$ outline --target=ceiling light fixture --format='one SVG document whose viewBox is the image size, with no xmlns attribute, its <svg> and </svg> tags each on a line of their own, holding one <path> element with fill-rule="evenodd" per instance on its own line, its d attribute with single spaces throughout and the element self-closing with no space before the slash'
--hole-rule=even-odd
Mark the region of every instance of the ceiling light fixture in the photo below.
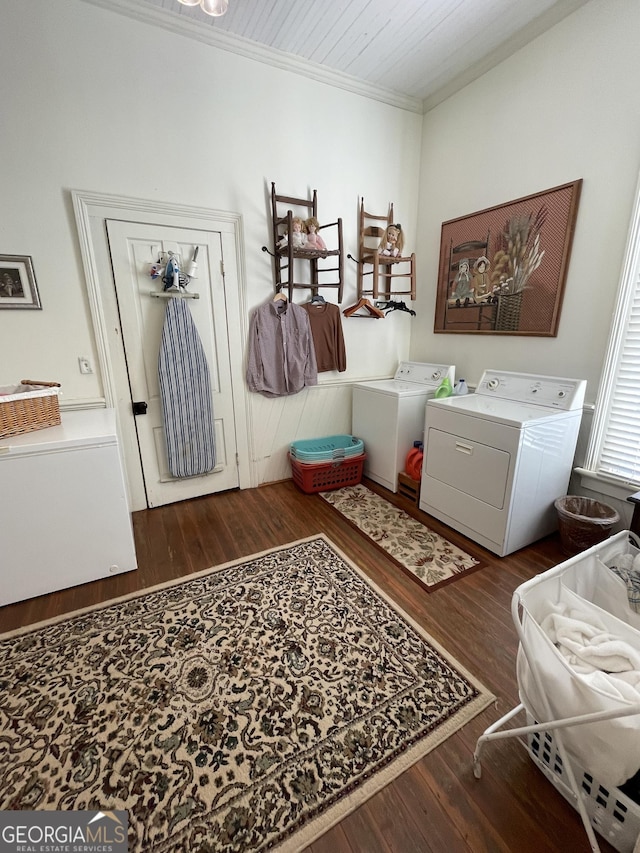
<svg viewBox="0 0 640 853">
<path fill-rule="evenodd" d="M 228 0 L 178 0 L 182 5 L 189 6 L 195 6 L 199 5 L 206 14 L 216 17 L 224 15 L 228 8 Z"/>
</svg>

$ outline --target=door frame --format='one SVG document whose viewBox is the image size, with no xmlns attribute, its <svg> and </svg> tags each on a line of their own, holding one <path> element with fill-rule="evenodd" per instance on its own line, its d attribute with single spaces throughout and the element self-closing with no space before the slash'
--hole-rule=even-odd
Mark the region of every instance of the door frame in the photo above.
<svg viewBox="0 0 640 853">
<path fill-rule="evenodd" d="M 110 194 L 72 190 L 71 195 L 78 233 L 80 253 L 85 276 L 98 363 L 106 406 L 116 410 L 131 511 L 147 508 L 142 467 L 134 417 L 131 408 L 131 396 L 118 309 L 116 289 L 110 259 L 106 220 L 111 219 L 163 226 L 188 228 L 221 233 L 233 397 L 240 489 L 253 486 L 256 475 L 250 463 L 250 446 L 251 425 L 244 373 L 245 353 L 248 333 L 242 216 L 236 213 Z"/>
</svg>

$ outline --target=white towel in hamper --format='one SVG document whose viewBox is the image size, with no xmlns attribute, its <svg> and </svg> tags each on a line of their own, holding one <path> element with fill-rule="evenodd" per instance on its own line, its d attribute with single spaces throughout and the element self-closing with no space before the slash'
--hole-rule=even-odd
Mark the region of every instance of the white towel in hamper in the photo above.
<svg viewBox="0 0 640 853">
<path fill-rule="evenodd" d="M 519 690 L 523 704 L 540 723 L 603 711 L 618 713 L 638 705 L 639 714 L 565 728 L 562 733 L 564 743 L 579 765 L 588 770 L 601 784 L 620 786 L 640 769 L 640 677 L 636 665 L 640 668 L 640 631 L 579 596 L 566 587 L 555 585 L 546 603 L 540 599 L 541 585 L 537 589 L 536 615 L 527 612 L 522 624 L 525 640 L 520 646 L 517 664 Z M 599 655 L 589 648 L 589 642 L 578 642 L 589 635 L 608 641 L 602 648 L 609 654 L 601 656 L 608 666 L 628 667 L 614 674 L 595 668 L 593 662 Z M 564 641 L 574 645 L 564 655 L 556 643 L 558 628 Z M 581 615 L 582 625 L 570 624 L 567 616 L 572 613 Z M 543 628 L 548 616 L 546 628 L 550 625 L 557 631 L 553 639 Z M 570 659 L 573 654 L 580 663 L 574 667 Z"/>
<path fill-rule="evenodd" d="M 604 674 L 631 675 L 635 672 L 634 683 L 640 678 L 640 648 L 636 649 L 629 643 L 607 630 L 599 615 L 591 611 L 574 608 L 565 603 L 552 606 L 550 612 L 541 624 L 542 628 L 576 672 L 585 673 L 600 672 Z M 640 693 L 637 698 L 640 702 Z"/>
</svg>

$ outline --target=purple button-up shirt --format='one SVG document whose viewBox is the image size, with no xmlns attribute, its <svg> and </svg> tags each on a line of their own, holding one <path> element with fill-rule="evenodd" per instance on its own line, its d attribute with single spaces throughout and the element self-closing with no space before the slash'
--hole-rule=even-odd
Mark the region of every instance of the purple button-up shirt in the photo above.
<svg viewBox="0 0 640 853">
<path fill-rule="evenodd" d="M 289 301 L 277 300 L 259 306 L 252 315 L 250 326 L 248 361 L 246 378 L 249 389 L 269 397 L 288 395 L 299 392 L 303 387 L 317 384 L 317 365 L 309 319 L 306 311 L 300 306 Z"/>
</svg>

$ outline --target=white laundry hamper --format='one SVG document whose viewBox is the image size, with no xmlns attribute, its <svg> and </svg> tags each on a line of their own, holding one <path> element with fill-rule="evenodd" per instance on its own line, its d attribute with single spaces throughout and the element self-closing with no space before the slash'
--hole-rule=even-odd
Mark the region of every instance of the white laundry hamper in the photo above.
<svg viewBox="0 0 640 853">
<path fill-rule="evenodd" d="M 607 565 L 613 556 L 622 552 L 638 553 L 639 541 L 628 531 L 624 531 L 520 585 L 512 596 L 512 616 L 519 639 L 517 673 L 520 704 L 487 729 L 478 740 L 474 757 L 474 774 L 481 777 L 480 754 L 485 744 L 498 738 L 521 737 L 534 763 L 580 814 L 593 851 L 599 851 L 593 828 L 621 853 L 633 853 L 640 831 L 640 806 L 617 788 L 640 770 L 640 691 L 600 672 L 581 674 L 564 658 L 540 624 L 552 609 L 571 608 L 571 612 L 587 615 L 602 626 L 607 633 L 620 639 L 634 653 L 640 654 L 640 615 L 630 608 L 625 584 Z M 527 725 L 516 728 L 503 728 L 521 712 L 526 713 Z"/>
</svg>

